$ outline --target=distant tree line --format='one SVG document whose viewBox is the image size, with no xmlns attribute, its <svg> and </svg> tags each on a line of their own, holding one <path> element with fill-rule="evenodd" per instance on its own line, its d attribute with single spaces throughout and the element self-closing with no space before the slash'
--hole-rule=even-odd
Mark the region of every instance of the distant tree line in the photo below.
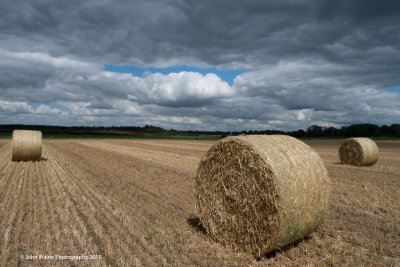
<svg viewBox="0 0 400 267">
<path fill-rule="evenodd" d="M 389 126 L 386 125 L 380 126 L 372 124 L 353 124 L 355 125 L 345 126 L 340 128 L 330 127 L 325 127 L 316 125 L 312 125 L 305 130 L 289 131 L 269 130 L 265 130 L 257 131 L 253 130 L 237 132 L 213 132 L 213 134 L 219 134 L 225 136 L 229 135 L 250 134 L 287 134 L 299 138 L 315 138 L 356 137 L 395 137 L 400 138 L 400 124 L 393 124 Z M 190 133 L 205 134 L 211 132 L 193 131 L 187 131 Z"/>
<path fill-rule="evenodd" d="M 317 125 L 313 125 L 309 126 L 306 130 L 289 131 L 289 132 L 270 130 L 262 131 L 244 131 L 241 133 L 248 134 L 287 134 L 299 138 L 317 138 L 354 137 L 400 137 L 400 124 L 393 124 L 389 126 L 386 125 L 380 126 L 372 124 L 353 124 L 355 125 L 345 126 L 340 128 L 330 127 L 325 127 Z"/>
<path fill-rule="evenodd" d="M 160 134 L 181 134 L 206 135 L 208 134 L 226 136 L 230 135 L 249 134 L 287 134 L 299 138 L 313 138 L 356 137 L 393 137 L 400 138 L 400 124 L 393 124 L 389 126 L 386 125 L 380 126 L 372 124 L 356 124 L 339 128 L 331 127 L 325 127 L 316 125 L 312 125 L 305 130 L 289 131 L 288 132 L 275 130 L 247 131 L 236 132 L 216 131 L 180 131 L 172 129 L 168 130 L 156 126 L 146 125 L 142 127 L 134 126 L 109 127 L 85 126 L 59 126 L 37 125 L 16 125 L 0 125 L 0 133 L 9 133 L 16 129 L 25 129 L 38 130 L 48 134 L 67 134 L 105 134 L 149 134 L 153 133 Z"/>
<path fill-rule="evenodd" d="M 393 124 L 389 126 L 386 125 L 380 126 L 372 124 L 353 124 L 355 125 L 345 126 L 340 128 L 330 127 L 325 127 L 314 125 L 308 127 L 306 131 L 300 130 L 288 133 L 289 134 L 299 138 L 304 137 L 400 137 L 400 124 Z"/>
</svg>

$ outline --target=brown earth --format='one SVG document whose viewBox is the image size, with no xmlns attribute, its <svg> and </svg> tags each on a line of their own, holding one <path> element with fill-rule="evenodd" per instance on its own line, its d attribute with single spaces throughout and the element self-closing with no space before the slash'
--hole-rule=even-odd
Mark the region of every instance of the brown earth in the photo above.
<svg viewBox="0 0 400 267">
<path fill-rule="evenodd" d="M 170 266 L 293 266 L 304 265 L 359 266 L 363 265 L 400 266 L 400 142 L 390 141 L 378 142 L 382 155 L 376 165 L 369 167 L 356 167 L 339 164 L 337 152 L 339 141 L 307 141 L 324 159 L 332 180 L 333 196 L 330 215 L 324 224 L 308 238 L 277 252 L 255 259 L 246 254 L 231 251 L 210 240 L 198 225 L 193 196 L 193 178 L 200 158 L 214 142 L 206 141 L 103 140 L 70 140 L 66 141 L 48 141 L 44 143 L 43 160 L 39 162 L 11 162 L 11 147 L 9 141 L 0 141 L 0 266 L 7 266 Z M 60 260 L 20 259 L 30 255 L 101 255 L 101 259 L 75 261 L 66 259 Z"/>
</svg>

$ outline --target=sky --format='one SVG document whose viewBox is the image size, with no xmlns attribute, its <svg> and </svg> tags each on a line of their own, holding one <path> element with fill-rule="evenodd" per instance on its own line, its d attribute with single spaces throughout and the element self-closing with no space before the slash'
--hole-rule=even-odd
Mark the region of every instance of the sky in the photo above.
<svg viewBox="0 0 400 267">
<path fill-rule="evenodd" d="M 304 129 L 313 124 L 338 127 L 358 123 L 391 124 L 400 122 L 400 0 L 365 1 L 351 0 L 334 1 L 328 0 L 201 0 L 119 0 L 70 0 L 0 1 L 0 124 L 30 124 L 108 126 L 141 126 L 148 124 L 182 130 L 258 130 L 267 129 L 290 130 Z"/>
</svg>

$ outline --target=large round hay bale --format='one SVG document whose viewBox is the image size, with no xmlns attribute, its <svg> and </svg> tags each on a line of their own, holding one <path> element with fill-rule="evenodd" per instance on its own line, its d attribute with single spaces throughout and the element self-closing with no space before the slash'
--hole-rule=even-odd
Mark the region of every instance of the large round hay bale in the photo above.
<svg viewBox="0 0 400 267">
<path fill-rule="evenodd" d="M 339 148 L 339 158 L 342 163 L 347 164 L 358 166 L 370 166 L 374 164 L 378 161 L 379 155 L 379 151 L 378 147 L 374 141 L 369 138 L 349 138 L 342 141 L 342 142 Z"/>
<path fill-rule="evenodd" d="M 216 241 L 236 250 L 249 252 L 258 256 L 283 247 L 308 235 L 323 221 L 327 214 L 331 191 L 331 185 L 328 173 L 320 156 L 309 146 L 297 139 L 282 135 L 250 135 L 246 136 L 229 137 L 218 142 L 208 151 L 201 161 L 198 168 L 195 181 L 195 189 L 196 205 L 200 219 L 210 237 Z"/>
<path fill-rule="evenodd" d="M 42 134 L 40 131 L 20 130 L 14 130 L 12 136 L 12 161 L 35 161 L 41 159 L 42 147 Z"/>
</svg>

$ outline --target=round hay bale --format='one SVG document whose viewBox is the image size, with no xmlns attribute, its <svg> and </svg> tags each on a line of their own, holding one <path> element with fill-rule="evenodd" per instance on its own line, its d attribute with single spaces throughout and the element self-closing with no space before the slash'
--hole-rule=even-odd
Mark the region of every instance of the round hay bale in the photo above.
<svg viewBox="0 0 400 267">
<path fill-rule="evenodd" d="M 342 163 L 347 164 L 358 166 L 370 166 L 374 164 L 378 161 L 379 155 L 379 149 L 375 142 L 369 138 L 350 138 L 343 140 L 339 148 L 339 158 Z"/>
<path fill-rule="evenodd" d="M 41 159 L 42 147 L 42 134 L 40 131 L 20 130 L 14 130 L 12 136 L 12 161 L 35 161 Z"/>
<path fill-rule="evenodd" d="M 282 135 L 249 135 L 245 136 L 229 137 L 219 141 L 208 151 L 199 164 L 195 180 L 195 190 L 196 206 L 201 221 L 210 237 L 214 240 L 238 251 L 245 251 L 257 256 L 279 249 L 308 235 L 322 222 L 327 215 L 331 192 L 331 183 L 328 173 L 320 156 L 309 146 L 297 139 Z"/>
</svg>

